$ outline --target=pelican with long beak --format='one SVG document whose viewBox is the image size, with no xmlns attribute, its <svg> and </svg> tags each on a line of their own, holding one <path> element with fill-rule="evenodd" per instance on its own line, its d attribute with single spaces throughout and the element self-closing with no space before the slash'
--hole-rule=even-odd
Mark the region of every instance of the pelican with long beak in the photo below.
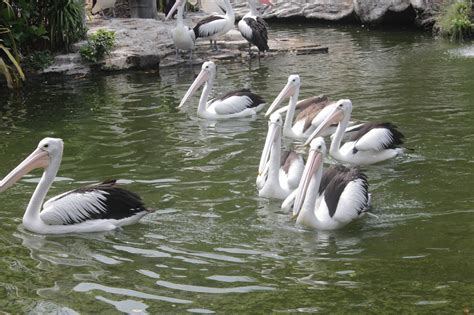
<svg viewBox="0 0 474 315">
<path fill-rule="evenodd" d="M 305 143 L 307 146 L 311 140 L 324 134 L 326 129 L 337 123 L 337 129 L 330 146 L 329 153 L 332 157 L 339 161 L 356 165 L 364 165 L 377 163 L 397 156 L 403 154 L 403 148 L 399 147 L 403 144 L 404 135 L 399 131 L 395 125 L 387 122 L 370 122 L 361 124 L 351 135 L 348 141 L 341 146 L 341 142 L 351 117 L 352 107 L 352 102 L 347 99 L 342 99 L 335 103 L 336 106 L 319 126 L 309 137 Z"/>
<path fill-rule="evenodd" d="M 259 191 L 259 196 L 269 198 L 284 199 L 293 191 L 297 188 L 300 179 L 303 172 L 304 164 L 302 156 L 293 151 L 281 152 L 281 139 L 282 119 L 279 113 L 274 113 L 269 119 L 267 136 L 260 160 L 257 181 L 257 187 Z"/>
<path fill-rule="evenodd" d="M 34 169 L 39 168 L 44 169 L 43 175 L 30 200 L 22 221 L 25 228 L 33 232 L 41 234 L 58 234 L 80 232 L 92 232 L 113 230 L 119 227 L 135 223 L 145 215 L 152 211 L 147 209 L 139 196 L 116 185 L 115 180 L 111 180 L 98 184 L 83 187 L 56 196 L 43 203 L 47 193 L 56 176 L 61 162 L 63 150 L 63 140 L 56 138 L 44 138 L 30 155 L 0 182 L 0 192 L 4 191 L 13 185 L 25 175 Z M 44 209 L 40 212 L 42 204 Z"/>
<path fill-rule="evenodd" d="M 298 102 L 300 87 L 301 83 L 299 75 L 290 75 L 285 86 L 267 110 L 265 116 L 269 116 L 285 99 L 289 98 L 289 105 L 278 110 L 279 113 L 287 112 L 283 129 L 283 135 L 293 139 L 306 139 L 319 125 L 327 116 L 335 106 L 335 103 L 330 102 L 326 96 L 324 95 L 315 96 Z M 335 128 L 331 128 L 324 130 L 323 136 L 331 135 L 335 130 Z M 293 121 L 296 109 L 300 111 L 295 120 L 293 125 Z"/>
<path fill-rule="evenodd" d="M 323 173 L 323 164 L 326 153 L 326 147 L 323 138 L 319 137 L 312 140 L 308 157 L 299 185 L 295 193 L 287 198 L 283 203 L 282 208 L 288 207 L 293 201 L 292 207 L 293 215 L 297 223 L 311 228 L 323 230 L 333 230 L 341 228 L 345 226 L 349 223 L 363 216 L 370 209 L 370 195 L 368 191 L 369 184 L 365 175 L 357 168 L 348 168 L 341 166 L 332 167 Z"/>
<path fill-rule="evenodd" d="M 183 19 L 184 11 L 186 3 L 186 0 L 177 0 L 171 9 L 166 17 L 166 21 L 171 17 L 176 10 L 178 10 L 176 24 L 176 26 L 171 32 L 176 51 L 176 59 L 178 59 L 178 50 L 186 51 L 190 51 L 190 60 L 192 60 L 192 51 L 195 45 L 195 34 L 193 29 L 185 25 Z"/>
<path fill-rule="evenodd" d="M 204 84 L 204 88 L 200 98 L 197 112 L 198 116 L 207 119 L 227 119 L 247 117 L 256 115 L 267 104 L 260 96 L 253 93 L 247 89 L 243 89 L 229 92 L 222 96 L 212 100 L 207 101 L 212 89 L 216 73 L 216 65 L 211 61 L 203 63 L 201 71 L 184 96 L 177 108 L 182 108 L 188 99 Z"/>
</svg>

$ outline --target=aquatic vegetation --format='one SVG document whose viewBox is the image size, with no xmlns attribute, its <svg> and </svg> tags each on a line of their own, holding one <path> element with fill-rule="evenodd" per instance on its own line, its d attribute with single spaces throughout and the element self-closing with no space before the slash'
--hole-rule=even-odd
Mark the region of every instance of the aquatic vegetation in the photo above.
<svg viewBox="0 0 474 315">
<path fill-rule="evenodd" d="M 81 55 L 84 60 L 96 63 L 100 60 L 106 55 L 110 54 L 111 51 L 115 43 L 115 32 L 102 29 L 88 37 L 87 44 L 81 47 L 80 52 Z"/>
<path fill-rule="evenodd" d="M 438 20 L 439 30 L 441 35 L 449 38 L 452 40 L 462 40 L 473 32 L 474 25 L 470 19 L 470 15 L 472 7 L 472 0 L 465 0 L 463 1 L 457 1 L 447 6 L 445 10 L 440 16 Z"/>
</svg>

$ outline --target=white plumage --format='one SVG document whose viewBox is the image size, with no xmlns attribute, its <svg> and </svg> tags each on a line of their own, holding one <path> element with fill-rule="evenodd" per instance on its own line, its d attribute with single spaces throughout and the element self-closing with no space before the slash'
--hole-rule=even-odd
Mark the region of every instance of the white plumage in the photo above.
<svg viewBox="0 0 474 315">
<path fill-rule="evenodd" d="M 220 97 L 207 102 L 209 95 L 211 91 L 216 73 L 216 67 L 214 63 L 210 61 L 203 63 L 201 71 L 184 96 L 178 107 L 181 108 L 192 95 L 204 84 L 204 88 L 200 98 L 197 112 L 200 117 L 207 119 L 226 119 L 247 117 L 256 115 L 258 111 L 262 110 L 265 105 L 265 101 L 259 96 L 245 89 L 230 92 Z"/>
</svg>

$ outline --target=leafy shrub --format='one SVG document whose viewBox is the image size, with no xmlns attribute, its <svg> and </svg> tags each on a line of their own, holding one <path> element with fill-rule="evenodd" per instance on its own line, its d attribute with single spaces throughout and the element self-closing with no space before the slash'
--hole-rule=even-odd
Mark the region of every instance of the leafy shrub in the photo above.
<svg viewBox="0 0 474 315">
<path fill-rule="evenodd" d="M 23 71 L 19 63 L 19 57 L 16 49 L 11 49 L 3 45 L 3 42 L 0 38 L 0 75 L 3 75 L 9 88 L 19 87 L 22 79 L 23 81 L 25 78 Z M 0 35 L 10 30 L 0 28 Z"/>
<path fill-rule="evenodd" d="M 83 0 L 55 0 L 53 1 L 47 1 L 49 4 L 46 9 L 45 16 L 48 22 L 47 27 L 51 44 L 52 50 L 62 49 L 69 50 L 70 45 L 85 37 L 86 33 L 84 9 L 84 4 Z"/>
<path fill-rule="evenodd" d="M 81 47 L 80 52 L 83 59 L 91 62 L 96 63 L 100 60 L 106 55 L 110 54 L 111 51 L 115 43 L 115 32 L 101 29 L 88 37 L 87 44 Z"/>
<path fill-rule="evenodd" d="M 472 1 L 468 0 L 462 1 L 456 1 L 447 7 L 444 13 L 439 18 L 440 34 L 453 40 L 461 40 L 465 37 L 471 34 L 473 26 L 470 20 L 470 16 L 469 16 L 472 5 Z"/>
<path fill-rule="evenodd" d="M 50 66 L 53 62 L 53 57 L 50 51 L 46 50 L 42 51 L 37 51 L 31 54 L 24 59 L 25 66 L 34 70 L 39 71 L 37 70 L 42 70 Z"/>
</svg>

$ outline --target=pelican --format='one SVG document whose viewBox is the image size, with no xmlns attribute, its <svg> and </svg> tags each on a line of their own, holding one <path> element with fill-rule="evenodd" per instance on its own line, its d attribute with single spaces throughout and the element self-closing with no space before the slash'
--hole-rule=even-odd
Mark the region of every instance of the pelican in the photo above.
<svg viewBox="0 0 474 315">
<path fill-rule="evenodd" d="M 195 44 L 195 34 L 193 29 L 189 27 L 184 24 L 183 19 L 184 9 L 186 4 L 186 0 L 177 0 L 171 9 L 166 17 L 166 21 L 170 18 L 177 9 L 178 11 L 177 17 L 176 26 L 171 32 L 173 41 L 175 45 L 176 51 L 176 59 L 178 59 L 178 50 L 190 51 L 190 60 L 192 60 L 192 50 Z"/>
<path fill-rule="evenodd" d="M 258 0 L 247 0 L 250 8 L 250 12 L 245 15 L 238 23 L 238 28 L 243 37 L 248 41 L 249 45 L 249 57 L 251 54 L 251 45 L 257 46 L 260 57 L 260 52 L 264 52 L 269 50 L 268 43 L 267 25 L 265 21 L 260 17 L 257 10 Z M 266 4 L 271 4 L 270 0 L 260 0 L 261 3 Z"/>
<path fill-rule="evenodd" d="M 265 143 L 260 160 L 257 181 L 257 187 L 259 190 L 259 196 L 268 198 L 285 199 L 292 191 L 296 189 L 304 169 L 304 162 L 302 156 L 292 151 L 285 152 L 281 153 L 281 139 L 282 119 L 280 113 L 275 113 L 270 116 L 268 127 L 268 131 Z"/>
<path fill-rule="evenodd" d="M 209 38 L 212 46 L 212 42 L 214 39 L 214 45 L 213 49 L 218 50 L 216 38 L 224 34 L 233 29 L 235 20 L 234 12 L 231 5 L 229 0 L 224 0 L 225 10 L 226 11 L 225 15 L 220 14 L 216 14 L 208 16 L 198 22 L 194 27 L 195 37 L 205 38 Z"/>
<path fill-rule="evenodd" d="M 207 102 L 209 95 L 211 91 L 216 73 L 216 65 L 211 61 L 203 63 L 201 71 L 184 96 L 177 108 L 181 108 L 184 104 L 196 91 L 201 85 L 205 83 L 200 99 L 197 112 L 198 116 L 207 119 L 226 119 L 246 117 L 256 115 L 266 104 L 264 100 L 259 96 L 251 92 L 247 89 L 232 91 L 218 98 Z"/>
<path fill-rule="evenodd" d="M 348 141 L 341 146 L 341 142 L 345 131 L 349 123 L 352 110 L 352 102 L 347 99 L 342 99 L 335 103 L 337 105 L 319 126 L 309 137 L 304 145 L 308 145 L 312 139 L 321 135 L 327 127 L 338 122 L 337 129 L 330 146 L 329 153 L 332 157 L 339 161 L 356 165 L 365 165 L 377 163 L 394 157 L 403 154 L 403 149 L 399 147 L 403 142 L 404 135 L 399 131 L 395 125 L 385 122 L 379 123 L 369 122 L 361 124 L 350 137 Z"/>
<path fill-rule="evenodd" d="M 283 128 L 283 135 L 290 138 L 297 139 L 306 139 L 324 119 L 331 111 L 335 107 L 335 103 L 331 103 L 325 95 L 321 95 L 309 98 L 298 102 L 298 98 L 300 89 L 300 79 L 299 75 L 290 75 L 286 85 L 268 109 L 265 116 L 269 116 L 284 99 L 290 97 L 289 105 L 279 110 L 280 113 L 287 111 L 285 122 Z M 330 135 L 336 128 L 325 130 L 323 136 Z M 297 115 L 295 123 L 292 125 L 296 109 L 301 109 L 301 112 Z"/>
<path fill-rule="evenodd" d="M 341 228 L 356 219 L 361 217 L 367 213 L 370 207 L 370 195 L 368 192 L 368 182 L 366 176 L 357 168 L 347 168 L 343 166 L 339 166 L 333 167 L 323 174 L 323 163 L 326 153 L 326 147 L 323 138 L 319 137 L 311 141 L 311 146 L 307 161 L 299 184 L 294 196 L 291 196 L 285 200 L 282 207 L 285 207 L 289 200 L 294 197 L 293 212 L 293 216 L 298 224 L 317 229 L 326 230 L 333 230 Z"/>
<path fill-rule="evenodd" d="M 92 9 L 91 13 L 94 15 L 100 12 L 101 12 L 103 16 L 105 16 L 103 12 L 104 9 L 108 9 L 111 8 L 113 13 L 114 18 L 115 16 L 115 11 L 114 7 L 115 7 L 116 0 L 93 0 L 92 3 Z"/>
<path fill-rule="evenodd" d="M 28 205 L 22 221 L 25 228 L 33 232 L 41 234 L 58 234 L 80 232 L 92 232 L 113 230 L 119 227 L 135 223 L 152 210 L 146 208 L 140 197 L 134 193 L 119 187 L 115 184 L 115 180 L 111 180 L 98 184 L 87 186 L 61 194 L 46 201 L 40 213 L 40 208 L 50 187 L 54 180 L 61 162 L 63 150 L 63 140 L 58 138 L 45 138 L 39 142 L 38 147 L 20 164 L 5 177 L 0 183 L 0 193 L 10 187 L 33 169 L 40 168 L 44 169 L 41 179 Z"/>
</svg>

